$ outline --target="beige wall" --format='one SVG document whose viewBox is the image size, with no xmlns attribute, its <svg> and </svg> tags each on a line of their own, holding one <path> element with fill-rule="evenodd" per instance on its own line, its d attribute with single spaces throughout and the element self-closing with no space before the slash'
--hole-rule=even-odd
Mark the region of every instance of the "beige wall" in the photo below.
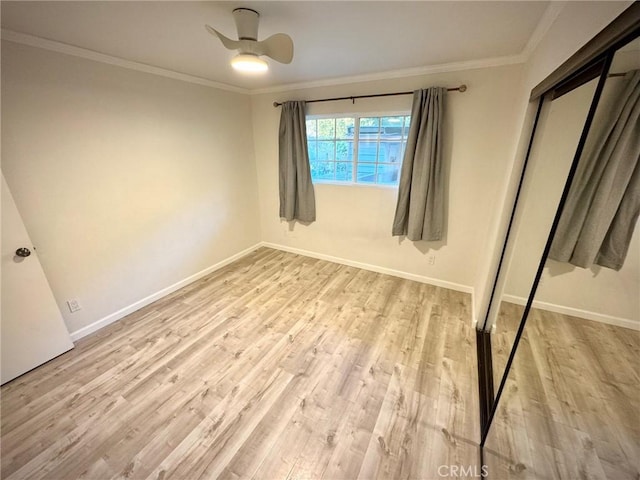
<svg viewBox="0 0 640 480">
<path fill-rule="evenodd" d="M 528 183 L 534 183 L 524 197 L 522 217 L 523 223 L 514 239 L 516 244 L 506 281 L 505 294 L 512 296 L 514 301 L 522 301 L 528 297 L 531 287 L 565 181 L 595 90 L 596 79 L 551 102 L 549 115 L 541 119 L 528 169 Z M 547 261 L 535 299 L 541 308 L 565 310 L 579 316 L 640 328 L 640 301 L 637 296 L 640 291 L 640 233 L 636 227 L 627 258 L 622 269 L 618 271 L 597 266 L 585 269 L 551 260 Z M 608 113 L 619 95 L 624 81 L 621 77 L 607 78 L 585 147 L 584 152 L 592 152 L 600 139 L 598 132 L 602 132 L 611 120 Z M 611 71 L 622 72 L 639 67 L 640 58 L 637 49 L 617 54 L 612 65 Z"/>
<path fill-rule="evenodd" d="M 470 291 L 475 280 L 478 260 L 484 254 L 479 247 L 481 240 L 486 236 L 491 212 L 496 204 L 500 178 L 508 165 L 513 140 L 516 135 L 516 104 L 522 69 L 518 65 L 433 75 L 252 96 L 255 149 L 259 181 L 261 222 L 264 241 L 429 278 L 436 283 Z M 466 83 L 469 88 L 466 93 L 449 92 L 446 105 L 446 140 L 445 157 L 450 163 L 448 233 L 444 242 L 421 242 L 401 241 L 390 233 L 396 203 L 397 189 L 385 187 L 316 184 L 317 221 L 309 226 L 296 224 L 292 232 L 288 231 L 288 224 L 280 220 L 278 214 L 278 165 L 277 142 L 280 110 L 272 106 L 273 100 L 304 99 L 411 90 L 435 85 L 455 86 Z M 357 100 L 355 105 L 348 101 L 309 104 L 308 114 L 367 112 L 376 113 L 410 111 L 411 96 Z M 429 265 L 427 256 L 435 254 L 435 265 Z"/>
<path fill-rule="evenodd" d="M 540 117 L 536 135 L 536 140 L 531 151 L 524 183 L 514 225 L 514 233 L 509 243 L 510 249 L 505 266 L 506 271 L 505 294 L 528 297 L 553 221 L 579 141 L 587 114 L 597 85 L 597 80 L 596 79 L 551 102 L 546 103 Z"/>
<path fill-rule="evenodd" d="M 633 3 L 632 1 L 615 1 L 568 1 L 563 8 L 551 27 L 539 43 L 526 64 L 527 74 L 525 84 L 528 92 L 549 75 L 566 60 L 603 29 Z"/>
<path fill-rule="evenodd" d="M 478 317 L 483 318 L 510 204 L 530 130 L 532 107 L 527 101 L 529 90 L 620 13 L 630 2 L 568 2 L 526 64 L 247 96 L 200 86 L 7 42 L 2 42 L 3 170 L 33 238 L 57 300 L 72 333 L 102 319 L 115 317 L 153 295 L 261 241 L 400 272 L 468 291 L 474 290 Z M 373 93 L 468 83 L 468 92 L 449 94 L 447 151 L 451 158 L 448 237 L 441 243 L 400 242 L 389 234 L 397 194 L 394 188 L 317 185 L 318 221 L 307 228 L 296 224 L 292 232 L 277 217 L 277 131 L 279 111 L 270 104 L 275 100 Z M 309 113 L 405 111 L 410 108 L 410 96 L 313 105 Z M 69 314 L 64 301 L 76 297 L 84 307 L 79 313 Z M 427 263 L 430 254 L 436 255 L 435 266 Z"/>
<path fill-rule="evenodd" d="M 259 242 L 260 234 L 249 97 L 12 43 L 2 41 L 2 168 L 39 255 L 56 299 L 71 333 L 113 314 Z M 64 301 L 76 297 L 84 308 L 71 315 Z"/>
</svg>

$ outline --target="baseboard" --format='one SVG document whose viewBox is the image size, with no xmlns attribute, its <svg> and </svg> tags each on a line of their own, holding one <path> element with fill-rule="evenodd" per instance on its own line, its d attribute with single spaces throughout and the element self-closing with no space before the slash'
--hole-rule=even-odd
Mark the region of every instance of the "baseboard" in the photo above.
<svg viewBox="0 0 640 480">
<path fill-rule="evenodd" d="M 138 301 L 73 332 L 70 333 L 70 337 L 74 341 L 78 340 L 128 315 L 173 292 L 247 255 L 254 251 L 261 246 L 261 242 L 233 255 L 207 268 L 173 284 Z"/>
<path fill-rule="evenodd" d="M 375 265 L 360 262 L 315 252 L 269 242 L 261 242 L 262 246 L 284 251 L 331 262 L 345 265 L 402 278 L 436 286 L 466 293 L 473 294 L 473 287 L 456 283 L 401 271 Z"/>
<path fill-rule="evenodd" d="M 466 293 L 471 294 L 472 322 L 475 322 L 475 312 L 473 300 L 473 287 L 383 267 L 310 251 L 268 242 L 260 242 L 201 271 L 131 304 L 82 328 L 70 333 L 71 339 L 76 341 L 118 320 L 183 287 L 247 255 L 262 246 L 310 257 L 350 266 L 419 282 Z"/>
<path fill-rule="evenodd" d="M 531 307 L 552 312 L 586 319 L 612 325 L 640 331 L 640 322 L 629 319 L 622 318 L 575 308 L 534 300 Z M 501 298 L 505 301 L 519 305 L 526 305 L 527 299 L 522 297 L 506 294 Z"/>
<path fill-rule="evenodd" d="M 470 294 L 471 296 L 471 317 L 470 321 L 473 328 L 477 328 L 477 323 L 474 298 L 474 288 L 470 286 L 410 273 L 402 271 L 365 263 L 343 258 L 283 245 L 269 242 L 261 242 L 262 246 L 288 252 L 341 264 L 375 272 L 419 282 Z"/>
</svg>

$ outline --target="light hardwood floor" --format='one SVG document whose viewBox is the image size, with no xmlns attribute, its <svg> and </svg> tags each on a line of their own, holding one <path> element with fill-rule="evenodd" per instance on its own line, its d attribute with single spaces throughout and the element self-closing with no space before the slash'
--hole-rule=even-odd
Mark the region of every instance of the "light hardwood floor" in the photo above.
<svg viewBox="0 0 640 480">
<path fill-rule="evenodd" d="M 262 247 L 252 254 L 78 342 L 75 349 L 1 388 L 2 479 L 214 478 L 309 479 L 438 478 L 439 465 L 477 465 L 478 420 L 475 333 L 470 324 L 470 297 L 466 294 Z"/>
<path fill-rule="evenodd" d="M 484 452 L 491 479 L 583 479 L 638 480 L 640 476 L 640 332 L 532 308 Z M 503 312 L 512 312 L 513 325 L 504 328 L 515 332 L 523 309 L 510 303 Z M 502 352 L 493 360 L 499 365 L 506 363 L 507 352 Z M 506 314 L 502 320 L 508 322 L 510 317 Z"/>
<path fill-rule="evenodd" d="M 517 331 L 522 318 L 524 307 L 510 302 L 502 301 L 499 308 L 496 327 L 496 331 L 491 334 L 492 370 L 493 370 L 494 390 L 496 394 L 503 376 L 509 356 L 513 347 Z"/>
</svg>

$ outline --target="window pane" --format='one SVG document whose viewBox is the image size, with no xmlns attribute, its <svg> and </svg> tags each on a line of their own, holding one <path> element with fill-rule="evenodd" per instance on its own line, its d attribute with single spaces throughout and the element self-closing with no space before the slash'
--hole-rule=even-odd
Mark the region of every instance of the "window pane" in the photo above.
<svg viewBox="0 0 640 480">
<path fill-rule="evenodd" d="M 403 133 L 403 122 L 404 118 L 401 116 L 396 116 L 392 117 L 381 117 L 381 138 L 400 138 Z"/>
<path fill-rule="evenodd" d="M 409 116 L 405 116 L 404 119 L 404 136 L 407 137 L 409 132 L 410 122 L 411 117 Z"/>
<path fill-rule="evenodd" d="M 391 165 L 379 164 L 377 167 L 377 183 L 382 184 L 391 185 L 395 185 L 398 183 L 399 175 L 399 165 Z"/>
<path fill-rule="evenodd" d="M 325 139 L 331 139 L 335 138 L 335 119 L 318 119 L 318 138 Z"/>
<path fill-rule="evenodd" d="M 354 118 L 336 118 L 336 138 L 342 139 L 349 138 L 353 138 L 355 133 L 354 128 L 355 123 Z"/>
<path fill-rule="evenodd" d="M 318 141 L 318 148 L 317 159 L 320 161 L 331 161 L 335 160 L 335 143 L 332 141 Z"/>
<path fill-rule="evenodd" d="M 336 141 L 336 159 L 339 160 L 343 160 L 343 161 L 347 160 L 351 161 L 353 158 L 353 141 Z"/>
<path fill-rule="evenodd" d="M 312 119 L 306 121 L 309 155 L 313 180 L 348 182 L 357 182 L 367 184 L 397 185 L 410 124 L 410 115 L 395 115 L 391 116 L 357 118 L 351 117 Z M 357 141 L 357 157 L 354 162 L 355 141 Z M 359 134 L 356 139 L 356 126 Z"/>
<path fill-rule="evenodd" d="M 362 183 L 375 183 L 376 175 L 376 164 L 366 163 L 359 163 L 357 166 L 357 182 Z"/>
<path fill-rule="evenodd" d="M 312 176 L 313 180 L 333 180 L 335 176 L 335 162 L 316 162 L 311 165 Z"/>
<path fill-rule="evenodd" d="M 360 119 L 360 123 L 359 134 L 361 140 L 370 139 L 377 139 L 379 131 L 379 117 L 365 117 Z"/>
<path fill-rule="evenodd" d="M 360 141 L 358 144 L 358 162 L 376 162 L 377 158 L 378 144 L 377 140 L 372 141 Z"/>
<path fill-rule="evenodd" d="M 316 160 L 317 158 L 317 142 L 315 141 L 308 141 L 308 148 L 309 158 L 310 162 Z"/>
<path fill-rule="evenodd" d="M 353 162 L 338 162 L 336 165 L 336 180 L 352 182 L 353 180 Z"/>
<path fill-rule="evenodd" d="M 402 159 L 402 142 L 399 137 L 397 141 L 381 141 L 379 147 L 378 162 L 395 163 L 401 163 Z"/>
<path fill-rule="evenodd" d="M 310 158 L 310 163 L 309 161 L 312 178 L 315 177 L 319 167 L 319 162 L 315 159 Z"/>
<path fill-rule="evenodd" d="M 317 122 L 314 118 L 313 120 L 306 120 L 306 126 L 307 138 L 310 139 L 315 139 L 317 136 Z"/>
<path fill-rule="evenodd" d="M 378 117 L 361 117 L 360 120 L 360 127 L 366 127 L 364 126 L 371 127 L 378 127 L 380 118 Z"/>
</svg>

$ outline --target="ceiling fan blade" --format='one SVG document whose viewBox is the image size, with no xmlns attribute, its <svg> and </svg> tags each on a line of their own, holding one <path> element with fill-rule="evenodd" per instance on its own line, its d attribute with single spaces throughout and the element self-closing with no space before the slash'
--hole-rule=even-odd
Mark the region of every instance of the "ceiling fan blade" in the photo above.
<svg viewBox="0 0 640 480">
<path fill-rule="evenodd" d="M 256 49 L 259 55 L 266 55 L 278 62 L 288 64 L 292 62 L 294 49 L 292 39 L 287 34 L 279 33 L 269 37 L 263 41 L 257 42 Z"/>
<path fill-rule="evenodd" d="M 232 50 L 238 49 L 240 46 L 240 41 L 230 39 L 208 25 L 205 25 L 206 30 L 213 35 L 218 37 L 226 48 Z"/>
</svg>

